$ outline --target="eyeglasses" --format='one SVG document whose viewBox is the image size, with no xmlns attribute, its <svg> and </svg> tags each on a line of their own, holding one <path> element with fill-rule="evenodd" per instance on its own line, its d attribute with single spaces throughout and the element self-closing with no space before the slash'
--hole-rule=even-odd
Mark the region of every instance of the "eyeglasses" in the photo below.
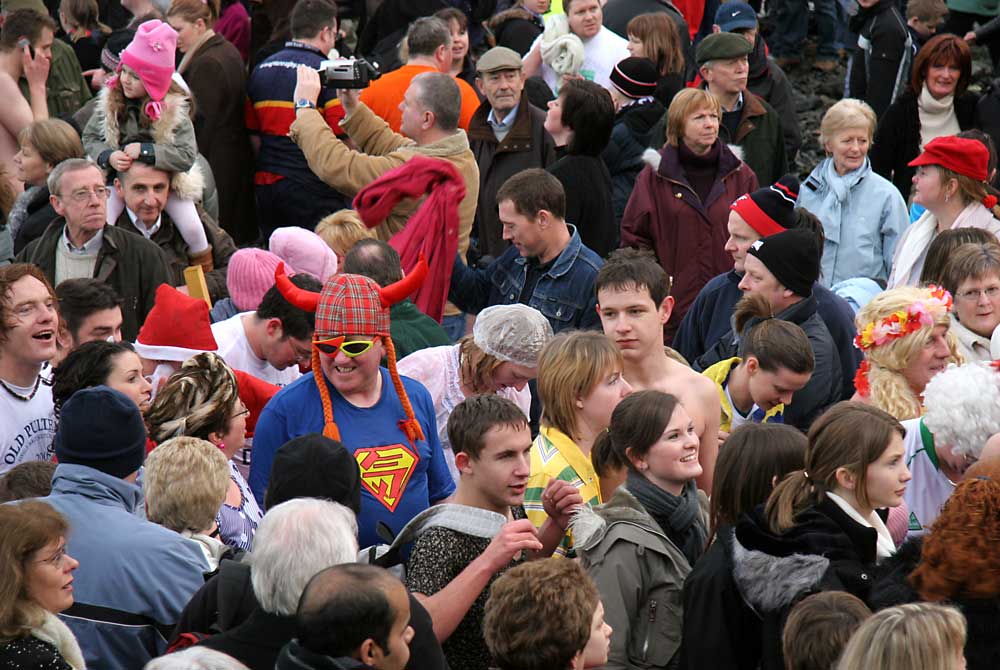
<svg viewBox="0 0 1000 670">
<path fill-rule="evenodd" d="M 960 300 L 967 302 L 978 302 L 981 295 L 985 295 L 990 300 L 996 299 L 1000 294 L 1000 286 L 995 285 L 984 289 L 971 289 L 958 293 L 957 296 Z"/>
<path fill-rule="evenodd" d="M 69 199 L 78 204 L 88 203 L 92 197 L 96 196 L 100 200 L 106 200 L 110 194 L 110 190 L 106 187 L 97 187 L 93 189 L 81 189 L 74 191 L 66 196 Z M 65 197 L 60 195 L 59 197 Z"/>
<path fill-rule="evenodd" d="M 304 350 L 292 342 L 291 346 L 293 354 L 294 354 L 296 363 L 308 363 L 312 358 L 311 350 L 307 349 Z"/>
<path fill-rule="evenodd" d="M 56 553 L 49 557 L 44 559 L 40 559 L 35 562 L 47 564 L 57 568 L 61 566 L 67 555 L 66 547 L 64 544 Z"/>
<path fill-rule="evenodd" d="M 250 410 L 246 406 L 241 403 L 242 409 L 237 412 L 231 416 L 231 419 L 235 419 L 240 417 L 245 416 L 250 414 Z"/>
<path fill-rule="evenodd" d="M 378 338 L 370 340 L 359 340 L 345 341 L 345 336 L 339 336 L 337 337 L 320 341 L 314 340 L 313 343 L 322 354 L 332 357 L 337 355 L 338 351 L 342 351 L 346 357 L 351 358 L 357 357 L 365 353 L 371 349 Z"/>
</svg>

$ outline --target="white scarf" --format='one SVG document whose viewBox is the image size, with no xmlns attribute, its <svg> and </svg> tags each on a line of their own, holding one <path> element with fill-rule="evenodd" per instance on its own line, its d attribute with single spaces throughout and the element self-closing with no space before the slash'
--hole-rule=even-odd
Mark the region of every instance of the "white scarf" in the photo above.
<svg viewBox="0 0 1000 670">
<path fill-rule="evenodd" d="M 56 616 L 46 610 L 45 617 L 40 625 L 32 629 L 31 635 L 36 638 L 54 646 L 65 661 L 75 670 L 86 670 L 86 665 L 80 647 L 71 630 Z"/>
<path fill-rule="evenodd" d="M 860 513 L 844 499 L 833 493 L 826 491 L 826 495 L 852 519 L 861 525 L 877 530 L 877 544 L 876 549 L 878 559 L 884 559 L 896 554 L 896 546 L 886 526 L 877 513 L 873 511 L 868 518 L 862 517 Z"/>
<path fill-rule="evenodd" d="M 906 230 L 896 249 L 892 271 L 887 284 L 888 289 L 906 285 L 917 285 L 927 250 L 937 233 L 938 222 L 935 216 L 928 210 Z M 951 225 L 951 229 L 967 227 L 984 229 L 996 234 L 1000 224 L 993 216 L 992 212 L 984 207 L 980 202 L 972 202 L 962 210 Z"/>
<path fill-rule="evenodd" d="M 925 82 L 922 88 L 918 100 L 918 113 L 920 124 L 920 133 L 921 149 L 931 140 L 939 137 L 958 134 L 961 130 L 954 107 L 954 95 L 949 95 L 937 100 L 931 94 Z"/>
</svg>

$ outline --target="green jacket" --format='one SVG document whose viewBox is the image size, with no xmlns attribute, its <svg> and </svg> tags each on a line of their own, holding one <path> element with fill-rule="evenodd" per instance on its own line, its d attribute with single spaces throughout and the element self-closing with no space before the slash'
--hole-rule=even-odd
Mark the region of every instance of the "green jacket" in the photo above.
<svg viewBox="0 0 1000 670">
<path fill-rule="evenodd" d="M 605 670 L 660 669 L 676 666 L 681 639 L 683 609 L 682 588 L 691 567 L 683 553 L 666 535 L 633 495 L 621 486 L 608 502 L 595 508 L 585 507 L 575 515 L 572 525 L 576 551 L 588 573 L 597 584 L 605 609 L 605 620 L 614 630 Z M 699 491 L 701 523 L 708 528 L 707 497 Z"/>
<path fill-rule="evenodd" d="M 122 300 L 122 338 L 127 341 L 135 341 L 141 325 L 154 304 L 156 288 L 162 283 L 171 284 L 171 277 L 166 258 L 160 248 L 137 233 L 133 234 L 112 226 L 104 226 L 102 246 L 98 255 L 94 273 L 94 277 L 110 285 Z M 28 244 L 17 256 L 17 261 L 31 263 L 40 267 L 51 283 L 55 284 L 57 246 L 62 238 L 66 220 L 59 216 L 48 227 L 42 236 Z"/>
<path fill-rule="evenodd" d="M 82 74 L 82 68 L 72 46 L 57 38 L 52 45 L 52 59 L 46 85 L 48 112 L 51 118 L 70 116 L 91 99 L 92 95 L 88 84 Z M 22 77 L 19 82 L 19 87 L 25 99 L 31 101 L 27 80 Z"/>
<path fill-rule="evenodd" d="M 413 352 L 430 347 L 443 346 L 451 344 L 447 334 L 439 324 L 419 310 L 410 300 L 406 299 L 390 308 L 390 327 L 391 335 L 396 352 L 397 360 L 401 360 Z"/>
<path fill-rule="evenodd" d="M 991 17 L 997 16 L 1000 3 L 998 0 L 947 0 L 946 4 L 949 10 L 953 10 Z"/>
<path fill-rule="evenodd" d="M 747 89 L 743 89 L 744 101 L 738 126 L 734 136 L 730 136 L 726 127 L 720 124 L 720 136 L 727 144 L 736 145 L 742 150 L 742 155 L 736 154 L 754 170 L 760 185 L 768 185 L 775 182 L 789 170 L 783 132 L 778 114 L 767 102 Z"/>
<path fill-rule="evenodd" d="M 203 223 L 207 239 L 212 249 L 214 270 L 204 273 L 212 304 L 228 296 L 228 288 L 226 283 L 228 262 L 237 249 L 236 245 L 229 234 L 217 226 L 203 209 L 198 208 L 198 212 Z M 172 277 L 171 286 L 181 286 L 185 284 L 183 272 L 191 264 L 186 243 L 178 232 L 168 213 L 164 210 L 161 214 L 160 228 L 149 239 L 160 247 L 166 257 Z M 127 211 L 123 211 L 114 225 L 137 235 L 142 235 L 132 222 Z"/>
</svg>

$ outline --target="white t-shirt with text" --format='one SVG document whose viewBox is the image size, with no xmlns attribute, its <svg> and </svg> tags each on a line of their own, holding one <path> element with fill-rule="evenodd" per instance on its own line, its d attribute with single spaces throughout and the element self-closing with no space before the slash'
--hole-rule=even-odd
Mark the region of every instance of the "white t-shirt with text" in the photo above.
<svg viewBox="0 0 1000 670">
<path fill-rule="evenodd" d="M 36 460 L 51 460 L 54 452 L 53 444 L 56 428 L 53 405 L 51 379 L 51 369 L 46 365 L 40 374 L 37 389 L 29 401 L 14 396 L 30 396 L 36 385 L 25 388 L 19 387 L 4 381 L 4 388 L 0 388 L 0 476 L 21 463 Z"/>
</svg>

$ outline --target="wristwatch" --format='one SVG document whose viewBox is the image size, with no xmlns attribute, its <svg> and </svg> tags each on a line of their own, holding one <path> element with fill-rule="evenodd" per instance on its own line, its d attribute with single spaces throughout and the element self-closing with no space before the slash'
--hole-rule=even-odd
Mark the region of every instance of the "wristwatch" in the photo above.
<svg viewBox="0 0 1000 670">
<path fill-rule="evenodd" d="M 316 103 L 311 101 L 307 99 L 300 99 L 295 102 L 294 109 L 297 111 L 301 109 L 316 109 Z"/>
</svg>

